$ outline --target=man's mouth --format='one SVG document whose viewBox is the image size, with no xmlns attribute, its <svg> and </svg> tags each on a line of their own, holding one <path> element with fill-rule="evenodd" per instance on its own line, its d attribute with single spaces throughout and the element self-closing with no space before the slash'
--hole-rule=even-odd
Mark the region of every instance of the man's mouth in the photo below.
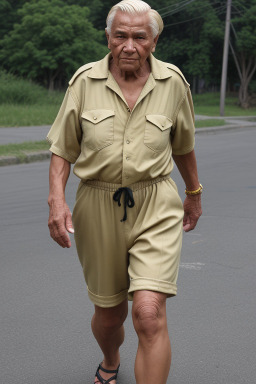
<svg viewBox="0 0 256 384">
<path fill-rule="evenodd" d="M 134 58 L 130 58 L 122 57 L 119 59 L 127 61 L 135 61 L 139 59 Z"/>
</svg>

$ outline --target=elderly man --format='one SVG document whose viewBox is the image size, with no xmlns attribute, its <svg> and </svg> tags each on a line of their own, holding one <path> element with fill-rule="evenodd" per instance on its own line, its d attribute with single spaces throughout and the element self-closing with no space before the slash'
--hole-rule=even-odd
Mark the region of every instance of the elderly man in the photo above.
<svg viewBox="0 0 256 384">
<path fill-rule="evenodd" d="M 71 244 L 68 233 L 74 233 L 78 255 L 83 268 L 89 296 L 95 306 L 95 313 L 92 320 L 92 331 L 103 353 L 103 360 L 96 372 L 95 383 L 115 384 L 120 362 L 119 349 L 124 340 L 124 323 L 128 310 L 127 299 L 133 300 L 132 313 L 134 327 L 138 336 L 138 348 L 135 365 L 135 377 L 138 384 L 166 384 L 171 362 L 171 350 L 167 327 L 166 310 L 166 299 L 175 295 L 182 238 L 182 220 L 184 232 L 193 230 L 201 213 L 201 197 L 202 187 L 199 183 L 194 149 L 194 123 L 193 108 L 189 86 L 179 69 L 173 65 L 156 60 L 153 55 L 163 24 L 160 15 L 145 2 L 138 0 L 124 0 L 113 7 L 108 14 L 106 33 L 110 52 L 103 60 L 83 66 L 75 74 L 69 83 L 69 87 L 58 115 L 48 135 L 52 153 L 50 168 L 49 227 L 51 236 L 60 246 L 69 248 Z M 78 190 L 72 220 L 70 211 L 65 201 L 65 188 L 70 170 L 70 163 L 75 163 L 74 172 L 81 180 Z M 173 165 L 172 157 L 176 163 L 186 185 L 186 198 L 183 206 L 170 175 Z"/>
</svg>

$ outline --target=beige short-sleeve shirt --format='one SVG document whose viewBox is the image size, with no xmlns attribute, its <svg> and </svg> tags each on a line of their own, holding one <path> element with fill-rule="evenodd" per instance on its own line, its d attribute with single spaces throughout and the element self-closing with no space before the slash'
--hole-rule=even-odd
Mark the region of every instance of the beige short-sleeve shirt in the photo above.
<svg viewBox="0 0 256 384">
<path fill-rule="evenodd" d="M 110 53 L 104 58 L 97 62 L 88 64 L 80 68 L 71 79 L 63 102 L 55 121 L 48 134 L 47 139 L 51 144 L 50 151 L 74 164 L 74 172 L 81 180 L 98 180 L 127 186 L 136 182 L 169 175 L 173 167 L 172 154 L 182 155 L 191 152 L 194 147 L 194 116 L 193 105 L 189 85 L 178 68 L 170 64 L 162 62 L 150 55 L 151 73 L 132 111 L 130 110 L 120 89 L 109 69 Z"/>
</svg>

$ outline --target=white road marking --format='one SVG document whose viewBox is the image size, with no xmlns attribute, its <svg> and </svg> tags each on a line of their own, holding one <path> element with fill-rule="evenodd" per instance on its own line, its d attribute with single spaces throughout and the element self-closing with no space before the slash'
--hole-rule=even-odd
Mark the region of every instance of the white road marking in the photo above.
<svg viewBox="0 0 256 384">
<path fill-rule="evenodd" d="M 199 233 L 190 233 L 190 232 L 185 235 L 187 236 L 196 236 L 199 237 L 197 236 L 201 237 L 203 235 Z"/>
<path fill-rule="evenodd" d="M 203 263 L 180 263 L 180 268 L 182 268 L 192 270 L 201 270 L 204 265 L 205 267 L 205 264 Z"/>
<path fill-rule="evenodd" d="M 197 241 L 193 241 L 192 244 L 196 244 L 204 242 L 204 240 L 195 240 Z"/>
</svg>

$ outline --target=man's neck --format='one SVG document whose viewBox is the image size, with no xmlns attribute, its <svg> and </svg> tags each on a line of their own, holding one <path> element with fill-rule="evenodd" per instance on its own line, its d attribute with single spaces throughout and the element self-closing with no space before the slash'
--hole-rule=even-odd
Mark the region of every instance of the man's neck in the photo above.
<svg viewBox="0 0 256 384">
<path fill-rule="evenodd" d="M 143 79 L 147 79 L 150 73 L 150 65 L 148 61 L 146 61 L 144 66 L 140 68 L 136 71 L 126 71 L 122 70 L 116 65 L 115 64 L 113 60 L 111 60 L 109 65 L 110 71 L 116 80 L 123 82 L 131 83 L 139 81 L 143 81 Z"/>
</svg>

